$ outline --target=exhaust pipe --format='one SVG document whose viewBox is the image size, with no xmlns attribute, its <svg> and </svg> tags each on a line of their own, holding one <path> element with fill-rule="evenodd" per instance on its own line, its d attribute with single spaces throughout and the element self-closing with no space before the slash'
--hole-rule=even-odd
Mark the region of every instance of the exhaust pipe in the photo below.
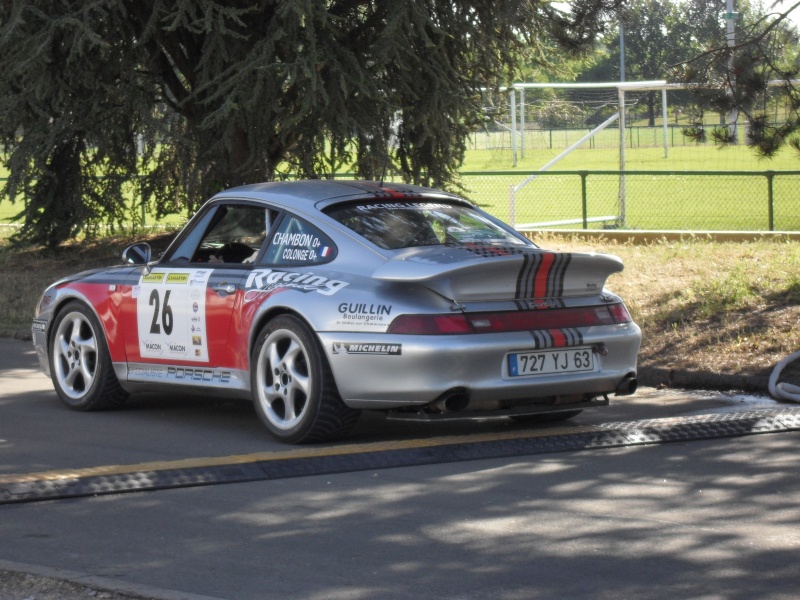
<svg viewBox="0 0 800 600">
<path fill-rule="evenodd" d="M 468 393 L 461 391 L 454 391 L 445 394 L 433 403 L 433 406 L 440 412 L 454 412 L 464 410 L 468 405 L 470 401 Z"/>
<path fill-rule="evenodd" d="M 638 382 L 635 376 L 631 374 L 627 374 L 617 386 L 615 394 L 617 396 L 625 396 L 634 394 L 636 391 L 638 386 Z"/>
</svg>

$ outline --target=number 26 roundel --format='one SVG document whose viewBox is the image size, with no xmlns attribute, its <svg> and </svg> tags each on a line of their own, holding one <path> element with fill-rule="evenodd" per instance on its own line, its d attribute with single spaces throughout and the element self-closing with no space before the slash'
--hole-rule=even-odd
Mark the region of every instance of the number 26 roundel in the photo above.
<svg viewBox="0 0 800 600">
<path fill-rule="evenodd" d="M 208 349 L 206 319 L 206 302 L 205 293 L 210 270 L 186 270 L 154 271 L 141 277 L 139 284 L 133 287 L 133 295 L 137 303 L 137 322 L 140 354 L 142 358 L 155 358 L 208 362 Z"/>
</svg>

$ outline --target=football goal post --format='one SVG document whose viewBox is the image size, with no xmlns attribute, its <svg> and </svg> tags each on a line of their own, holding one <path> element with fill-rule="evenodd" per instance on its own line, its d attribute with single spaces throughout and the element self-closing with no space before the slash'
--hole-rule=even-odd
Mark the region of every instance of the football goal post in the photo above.
<svg viewBox="0 0 800 600">
<path fill-rule="evenodd" d="M 618 214 L 589 217 L 585 215 L 580 219 L 543 223 L 517 223 L 516 212 L 517 196 L 522 189 L 538 177 L 535 173 L 509 188 L 509 220 L 513 227 L 530 229 L 546 225 L 586 224 L 587 220 L 596 221 L 614 221 L 620 226 L 625 226 L 626 200 L 625 173 L 626 164 L 626 93 L 661 90 L 663 141 L 665 159 L 669 153 L 669 139 L 666 92 L 670 86 L 664 80 L 656 81 L 601 83 L 517 83 L 509 89 L 510 137 L 513 167 L 517 166 L 519 157 L 524 158 L 526 134 L 555 125 L 559 117 L 565 132 L 570 131 L 570 126 L 578 130 L 596 124 L 594 128 L 566 146 L 560 153 L 538 169 L 541 173 L 553 167 L 577 149 L 592 141 L 612 124 L 618 123 L 619 177 Z M 532 127 L 526 125 L 526 117 L 529 113 L 536 120 Z M 552 128 L 550 131 L 552 149 Z"/>
</svg>

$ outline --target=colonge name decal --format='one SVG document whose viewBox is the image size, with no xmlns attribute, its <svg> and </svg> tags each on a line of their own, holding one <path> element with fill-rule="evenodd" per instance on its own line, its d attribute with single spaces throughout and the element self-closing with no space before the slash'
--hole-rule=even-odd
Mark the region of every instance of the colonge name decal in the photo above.
<svg viewBox="0 0 800 600">
<path fill-rule="evenodd" d="M 133 288 L 133 296 L 137 301 L 137 321 L 140 356 L 145 357 L 208 362 L 208 353 L 206 319 L 206 301 L 205 292 L 211 269 L 184 269 L 186 270 L 154 271 L 141 277 L 140 283 Z"/>
</svg>

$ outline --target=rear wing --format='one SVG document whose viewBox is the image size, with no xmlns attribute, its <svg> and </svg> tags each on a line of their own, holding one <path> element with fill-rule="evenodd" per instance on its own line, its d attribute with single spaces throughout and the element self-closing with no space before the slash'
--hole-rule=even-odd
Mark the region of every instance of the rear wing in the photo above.
<svg viewBox="0 0 800 600">
<path fill-rule="evenodd" d="M 513 253 L 476 255 L 474 251 L 455 248 L 442 251 L 424 251 L 400 255 L 382 265 L 373 272 L 373 278 L 380 281 L 403 283 L 419 283 L 454 301 L 480 301 L 567 297 L 595 295 L 602 291 L 609 276 L 623 270 L 623 263 L 617 256 L 592 253 L 560 253 L 538 250 L 517 251 Z"/>
</svg>

